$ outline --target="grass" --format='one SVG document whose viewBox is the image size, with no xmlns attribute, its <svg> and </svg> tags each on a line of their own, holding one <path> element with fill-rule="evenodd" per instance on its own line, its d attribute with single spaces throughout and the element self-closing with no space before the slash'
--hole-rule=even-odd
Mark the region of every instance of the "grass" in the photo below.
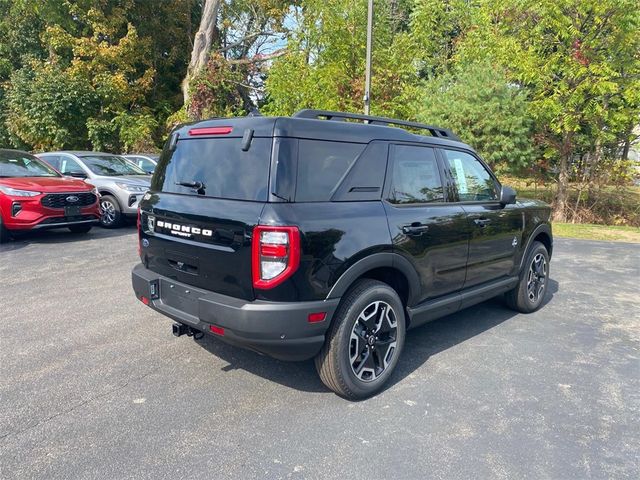
<svg viewBox="0 0 640 480">
<path fill-rule="evenodd" d="M 640 243 L 640 228 L 636 227 L 620 226 L 612 226 L 589 224 L 554 223 L 553 224 L 553 233 L 555 237 L 564 237 L 582 239 L 629 242 L 636 243 Z"/>
</svg>

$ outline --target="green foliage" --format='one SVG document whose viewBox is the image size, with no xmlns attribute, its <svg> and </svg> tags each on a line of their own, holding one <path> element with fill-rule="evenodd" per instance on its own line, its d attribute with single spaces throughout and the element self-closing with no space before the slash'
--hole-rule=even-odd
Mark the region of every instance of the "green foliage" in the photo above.
<svg viewBox="0 0 640 480">
<path fill-rule="evenodd" d="M 460 66 L 456 74 L 448 73 L 426 82 L 420 92 L 418 104 L 418 118 L 426 123 L 446 126 L 475 148 L 491 166 L 499 171 L 519 171 L 528 166 L 534 158 L 534 150 L 531 139 L 532 125 L 527 112 L 528 107 L 525 93 L 517 85 L 509 84 L 502 69 L 488 63 L 477 63 L 466 66 Z"/>
<path fill-rule="evenodd" d="M 421 77 L 428 78 L 433 78 L 448 71 L 456 64 L 456 55 L 461 41 L 469 29 L 475 26 L 477 19 L 478 3 L 465 0 L 416 0 L 414 9 L 411 15 L 410 37 L 414 45 L 414 51 Z"/>
<path fill-rule="evenodd" d="M 67 148 L 81 148 L 87 146 L 87 138 L 86 117 L 98 111 L 98 97 L 87 79 L 61 69 L 53 65 L 44 65 L 34 61 L 33 65 L 24 67 L 14 73 L 11 78 L 12 87 L 7 93 L 7 119 L 6 124 L 10 133 L 14 135 L 24 143 L 38 149 L 45 150 Z"/>
<path fill-rule="evenodd" d="M 205 68 L 192 79 L 189 86 L 191 99 L 188 109 L 190 119 L 197 119 L 247 114 L 243 109 L 243 99 L 238 88 L 245 80 L 247 74 L 245 69 L 234 68 L 222 55 L 212 54 Z"/>
<path fill-rule="evenodd" d="M 114 151 L 154 146 L 163 139 L 165 118 L 181 105 L 180 84 L 189 54 L 190 33 L 184 24 L 194 20 L 191 16 L 200 9 L 196 0 L 169 0 L 161 2 L 147 2 L 140 0 L 113 0 L 66 2 L 51 0 L 0 0 L 0 124 L 0 146 L 17 146 L 25 148 L 98 148 Z"/>
<path fill-rule="evenodd" d="M 287 46 L 287 54 L 274 62 L 266 82 L 267 97 L 262 111 L 276 115 L 288 115 L 301 108 L 317 108 L 348 111 L 362 111 L 364 88 L 366 37 L 366 2 L 344 2 L 337 0 L 307 0 L 299 11 L 296 19 L 297 25 Z M 392 3 L 380 2 L 375 5 L 378 10 L 375 19 L 372 113 L 404 117 L 411 116 L 408 90 L 417 80 L 410 41 L 407 34 L 401 30 L 403 15 L 390 11 Z"/>
</svg>

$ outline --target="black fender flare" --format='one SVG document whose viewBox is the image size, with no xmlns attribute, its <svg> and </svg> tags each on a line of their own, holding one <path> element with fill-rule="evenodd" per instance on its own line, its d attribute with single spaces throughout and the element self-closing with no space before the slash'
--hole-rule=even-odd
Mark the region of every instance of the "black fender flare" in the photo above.
<svg viewBox="0 0 640 480">
<path fill-rule="evenodd" d="M 519 270 L 521 270 L 532 242 L 540 233 L 546 233 L 551 240 L 553 246 L 553 238 L 550 225 L 546 223 L 538 225 L 531 233 L 528 238 L 520 260 Z M 549 250 L 549 254 L 551 257 L 552 252 Z"/>
<path fill-rule="evenodd" d="M 414 305 L 420 292 L 420 280 L 417 272 L 409 260 L 399 254 L 387 252 L 371 254 L 370 255 L 358 261 L 346 270 L 334 284 L 331 289 L 326 298 L 330 299 L 342 297 L 354 282 L 366 272 L 376 268 L 387 267 L 396 269 L 403 274 L 407 278 L 409 289 L 407 302 L 409 306 Z"/>
</svg>

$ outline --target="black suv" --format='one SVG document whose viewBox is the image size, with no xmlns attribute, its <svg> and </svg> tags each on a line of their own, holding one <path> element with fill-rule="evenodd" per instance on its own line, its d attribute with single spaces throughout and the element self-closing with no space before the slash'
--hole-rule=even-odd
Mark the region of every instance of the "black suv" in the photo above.
<svg viewBox="0 0 640 480">
<path fill-rule="evenodd" d="M 253 117 L 209 120 L 179 127 L 172 134 L 160 158 L 149 191 L 139 205 L 140 264 L 133 269 L 133 289 L 142 302 L 178 322 L 173 325 L 175 336 L 213 334 L 224 340 L 284 360 L 300 360 L 314 358 L 321 380 L 336 393 L 351 399 L 367 397 L 381 388 L 391 375 L 402 353 L 406 330 L 504 293 L 508 304 L 522 313 L 540 309 L 546 289 L 552 245 L 549 205 L 537 201 L 516 199 L 515 191 L 502 185 L 478 155 L 448 130 L 432 126 L 377 117 L 305 109 L 290 117 Z"/>
</svg>

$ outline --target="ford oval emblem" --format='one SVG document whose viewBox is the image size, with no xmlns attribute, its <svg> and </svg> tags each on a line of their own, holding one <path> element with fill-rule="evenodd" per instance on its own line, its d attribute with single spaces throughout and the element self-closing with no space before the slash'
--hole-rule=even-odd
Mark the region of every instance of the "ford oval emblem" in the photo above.
<svg viewBox="0 0 640 480">
<path fill-rule="evenodd" d="M 79 197 L 78 197 L 74 195 L 69 195 L 71 196 L 66 197 L 66 201 L 70 203 L 75 203 L 79 201 Z"/>
</svg>

